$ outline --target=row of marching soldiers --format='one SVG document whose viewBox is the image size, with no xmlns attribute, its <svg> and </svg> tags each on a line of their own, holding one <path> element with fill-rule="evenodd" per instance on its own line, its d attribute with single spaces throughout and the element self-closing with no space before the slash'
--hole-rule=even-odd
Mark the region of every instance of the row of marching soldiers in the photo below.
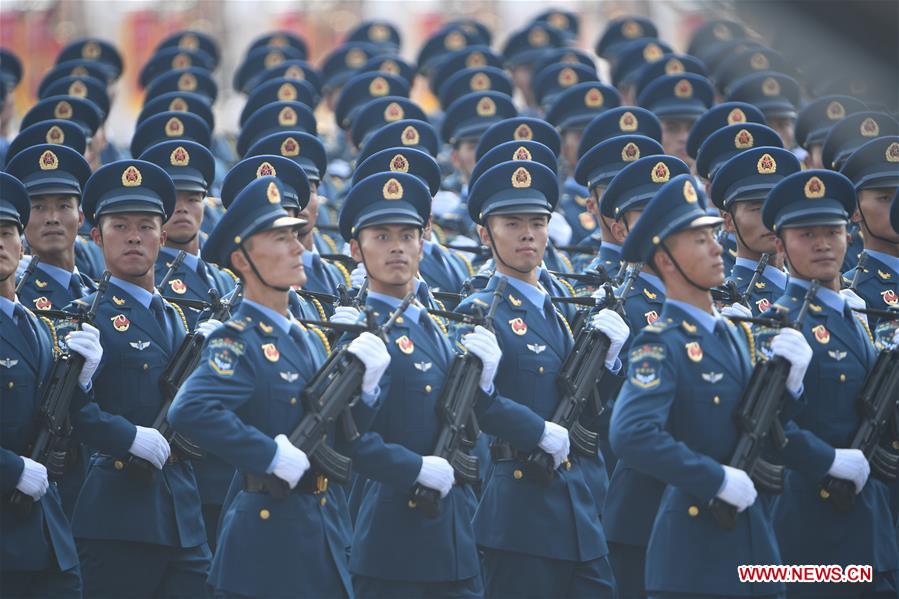
<svg viewBox="0 0 899 599">
<path fill-rule="evenodd" d="M 366 23 L 314 70 L 298 37 L 282 32 L 259 38 L 235 75 L 235 87 L 249 94 L 235 148 L 213 135 L 215 40 L 193 31 L 171 36 L 140 72 L 147 95 L 127 160 L 98 145 L 109 102 L 106 87 L 124 68 L 114 47 L 91 39 L 66 48 L 7 150 L 0 197 L 0 379 L 2 386 L 2 590 L 8 596 L 494 596 L 778 596 L 787 592 L 781 583 L 740 583 L 738 564 L 868 564 L 875 575 L 866 584 L 792 585 L 788 593 L 897 594 L 897 277 L 899 273 L 899 124 L 849 96 L 823 96 L 800 108 L 799 87 L 775 52 L 750 41 L 736 23 L 710 22 L 695 34 L 689 55 L 674 54 L 644 18 L 612 21 L 595 51 L 612 65 L 614 87 L 599 83 L 592 56 L 567 45 L 577 33 L 575 16 L 553 11 L 510 37 L 500 56 L 480 23 L 450 23 L 423 46 L 418 62 L 445 111 L 430 116 L 407 98 L 415 70 L 396 55 L 400 35 L 387 23 Z M 321 137 L 312 106 L 331 105 L 340 132 Z M 3 53 L 4 90 L 22 78 L 22 65 Z M 510 99 L 514 85 L 526 100 L 520 112 Z"/>
</svg>

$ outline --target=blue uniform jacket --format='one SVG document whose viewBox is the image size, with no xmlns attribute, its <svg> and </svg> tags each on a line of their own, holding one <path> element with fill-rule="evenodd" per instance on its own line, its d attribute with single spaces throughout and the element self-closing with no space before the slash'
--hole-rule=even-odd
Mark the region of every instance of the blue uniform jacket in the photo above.
<svg viewBox="0 0 899 599">
<path fill-rule="evenodd" d="M 218 292 L 220 297 L 224 296 L 235 287 L 236 280 L 230 271 L 220 269 L 214 265 L 201 261 L 205 268 L 207 274 L 205 278 L 196 270 L 190 268 L 183 262 L 171 275 L 165 289 L 160 289 L 160 293 L 166 298 L 196 300 L 210 302 L 209 290 L 213 288 Z M 157 285 L 161 283 L 172 265 L 174 258 L 166 253 L 160 252 L 155 265 L 155 281 Z M 193 330 L 196 326 L 200 314 L 199 310 L 190 307 L 186 307 L 182 309 L 187 319 L 189 330 Z"/>
<path fill-rule="evenodd" d="M 762 272 L 751 291 L 749 289 L 748 300 L 753 316 L 758 316 L 769 309 L 772 304 L 784 293 L 779 284 L 769 278 Z M 747 294 L 747 288 L 753 277 L 754 270 L 735 263 L 727 280 L 733 280 L 741 294 Z"/>
<path fill-rule="evenodd" d="M 75 262 L 79 271 L 91 279 L 98 280 L 102 275 L 105 269 L 105 260 L 101 248 L 90 239 L 79 234 L 76 238 L 75 243 Z M 90 227 L 88 226 L 85 232 L 89 233 Z"/>
<path fill-rule="evenodd" d="M 76 299 L 69 289 L 59 284 L 56 279 L 45 272 L 38 266 L 17 294 L 19 301 L 25 306 L 39 314 L 41 311 L 50 309 L 61 310 L 67 306 Z M 95 291 L 97 286 L 92 279 L 79 270 L 79 276 L 82 285 L 88 293 Z"/>
<path fill-rule="evenodd" d="M 594 232 L 597 227 L 596 218 L 586 208 L 587 199 L 590 195 L 588 189 L 576 183 L 573 178 L 567 178 L 563 183 L 559 203 L 559 210 L 565 218 L 572 230 L 571 240 L 577 240 L 582 239 Z"/>
<path fill-rule="evenodd" d="M 865 300 L 867 307 L 880 310 L 899 309 L 899 273 L 873 255 L 868 256 L 859 276 L 855 290 L 857 294 Z M 857 266 L 843 275 L 844 284 L 850 285 L 856 273 Z M 873 315 L 868 315 L 868 321 L 872 330 L 876 328 L 881 320 Z"/>
<path fill-rule="evenodd" d="M 424 249 L 424 254 L 419 266 L 419 274 L 432 290 L 458 293 L 466 279 L 474 274 L 471 264 L 463 257 L 458 254 L 443 247 L 437 243 L 433 243 L 431 251 Z"/>
<path fill-rule="evenodd" d="M 658 322 L 640 331 L 630 350 L 628 378 L 616 403 L 611 422 L 611 441 L 620 461 L 668 485 L 663 492 L 647 548 L 646 590 L 652 592 L 746 596 L 783 593 L 783 584 L 741 584 L 735 573 L 739 564 L 778 564 L 780 557 L 772 528 L 760 501 L 738 515 L 735 530 L 725 530 L 717 525 L 707 507 L 725 481 L 722 464 L 728 461 L 739 437 L 732 416 L 752 369 L 748 344 L 733 324 L 728 326 L 732 350 L 680 308 L 666 303 Z"/>
</svg>

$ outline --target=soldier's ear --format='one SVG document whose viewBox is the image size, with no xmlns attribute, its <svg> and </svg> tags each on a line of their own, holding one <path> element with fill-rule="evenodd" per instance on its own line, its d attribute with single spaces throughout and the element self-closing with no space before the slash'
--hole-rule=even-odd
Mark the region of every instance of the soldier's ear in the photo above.
<svg viewBox="0 0 899 599">
<path fill-rule="evenodd" d="M 785 245 L 783 239 L 780 234 L 777 234 L 775 240 L 776 253 L 783 255 L 785 254 Z"/>
<path fill-rule="evenodd" d="M 860 211 L 857 207 L 851 216 L 851 221 L 856 223 L 861 221 L 862 220 Z"/>
<path fill-rule="evenodd" d="M 363 258 L 359 242 L 358 237 L 355 238 L 353 238 L 349 241 L 349 245 L 352 258 L 358 263 L 363 263 Z"/>
<path fill-rule="evenodd" d="M 723 210 L 719 210 L 720 214 L 724 221 L 723 225 L 725 230 L 730 233 L 735 233 L 736 231 L 734 224 L 734 219 L 733 214 L 729 211 Z"/>
<path fill-rule="evenodd" d="M 486 227 L 481 225 L 477 225 L 477 229 L 479 238 L 482 245 L 490 246 L 490 238 Z"/>
<path fill-rule="evenodd" d="M 103 240 L 102 231 L 100 226 L 94 226 L 91 230 L 90 234 L 91 238 L 95 244 L 102 248 L 103 246 Z"/>
</svg>

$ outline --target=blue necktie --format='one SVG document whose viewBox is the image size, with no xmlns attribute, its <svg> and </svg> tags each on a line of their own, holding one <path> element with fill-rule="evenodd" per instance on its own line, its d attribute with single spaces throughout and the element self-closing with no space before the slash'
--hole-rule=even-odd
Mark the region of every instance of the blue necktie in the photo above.
<svg viewBox="0 0 899 599">
<path fill-rule="evenodd" d="M 29 352 L 38 358 L 38 341 L 25 308 L 21 304 L 16 304 L 14 310 L 14 319 L 19 330 L 28 345 Z"/>
<path fill-rule="evenodd" d="M 77 274 L 73 273 L 71 276 L 69 284 L 68 289 L 73 299 L 81 299 L 84 295 L 84 287 L 82 286 L 80 278 Z"/>
<path fill-rule="evenodd" d="M 169 324 L 165 305 L 161 296 L 155 293 L 150 304 L 150 308 L 163 334 L 168 341 L 170 350 L 172 345 L 172 331 Z"/>
</svg>

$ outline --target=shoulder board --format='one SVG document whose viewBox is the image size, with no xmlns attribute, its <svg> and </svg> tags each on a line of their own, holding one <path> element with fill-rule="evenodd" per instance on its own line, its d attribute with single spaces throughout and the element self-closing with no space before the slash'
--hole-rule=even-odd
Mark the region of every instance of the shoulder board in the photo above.
<svg viewBox="0 0 899 599">
<path fill-rule="evenodd" d="M 190 332 L 190 329 L 188 323 L 181 307 L 174 303 L 164 299 L 164 300 L 169 306 L 173 307 L 179 316 L 181 320 L 185 330 L 185 332 Z"/>
<path fill-rule="evenodd" d="M 316 334 L 321 341 L 324 347 L 326 355 L 330 355 L 332 350 L 326 334 L 322 330 L 317 327 L 313 325 L 308 325 L 307 329 Z"/>
<path fill-rule="evenodd" d="M 350 284 L 350 274 L 346 267 L 339 261 L 334 261 L 330 263 L 339 270 L 344 280 L 344 283 L 349 286 Z"/>
</svg>

